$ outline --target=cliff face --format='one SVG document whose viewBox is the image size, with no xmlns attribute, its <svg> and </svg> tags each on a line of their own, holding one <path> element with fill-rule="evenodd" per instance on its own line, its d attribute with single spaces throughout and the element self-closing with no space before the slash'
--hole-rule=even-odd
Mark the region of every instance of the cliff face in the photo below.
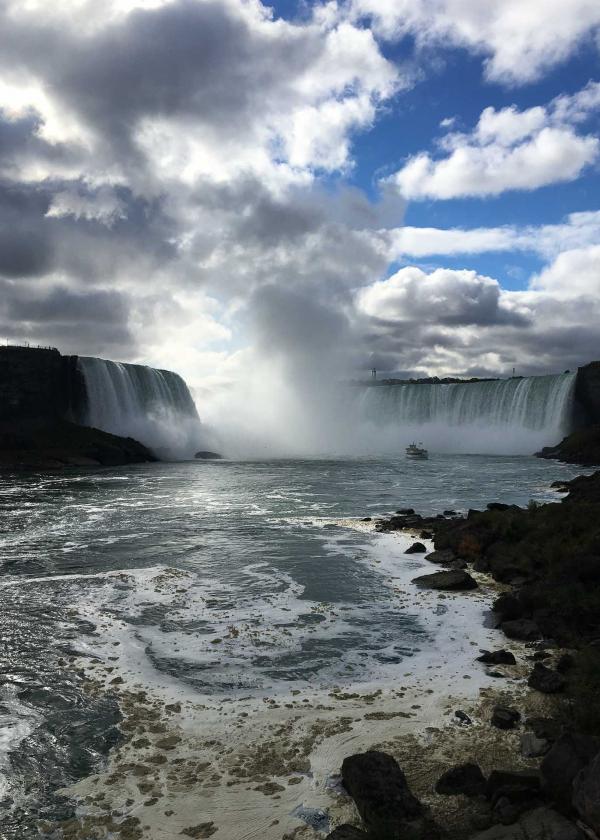
<svg viewBox="0 0 600 840">
<path fill-rule="evenodd" d="M 140 443 L 130 438 L 124 438 L 80 425 L 84 421 L 87 400 L 85 382 L 78 368 L 76 356 L 63 356 L 56 350 L 13 347 L 0 347 L 0 469 L 57 469 L 76 466 L 108 466 L 155 461 L 153 453 Z"/>
<path fill-rule="evenodd" d="M 0 421 L 11 422 L 25 420 L 48 421 L 63 419 L 79 422 L 83 420 L 86 403 L 86 392 L 84 380 L 77 366 L 77 356 L 62 356 L 57 350 L 14 347 L 0 347 Z"/>
<path fill-rule="evenodd" d="M 578 369 L 575 391 L 575 398 L 581 414 L 582 412 L 584 417 L 578 418 L 580 426 L 600 425 L 600 361 L 594 361 Z"/>
</svg>

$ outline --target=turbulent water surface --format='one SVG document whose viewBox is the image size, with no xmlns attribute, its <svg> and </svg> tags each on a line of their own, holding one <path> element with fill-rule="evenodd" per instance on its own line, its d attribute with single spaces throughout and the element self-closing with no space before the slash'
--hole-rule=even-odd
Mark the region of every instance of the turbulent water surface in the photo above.
<svg viewBox="0 0 600 840">
<path fill-rule="evenodd" d="M 550 482 L 576 474 L 573 468 L 532 458 L 434 455 L 426 463 L 387 459 L 153 464 L 90 472 L 0 476 L 1 553 L 0 606 L 0 804 L 6 812 L 0 836 L 20 838 L 31 816 L 61 817 L 69 810 L 52 797 L 52 790 L 88 773 L 119 739 L 117 706 L 110 696 L 92 699 L 85 693 L 69 659 L 93 650 L 92 642 L 110 631 L 112 644 L 131 645 L 147 683 L 164 674 L 207 696 L 231 696 L 287 691 L 297 683 L 325 686 L 351 679 L 356 682 L 388 678 L 432 645 L 421 617 L 390 609 L 385 557 L 373 564 L 380 536 L 344 528 L 337 520 L 385 513 L 409 505 L 424 513 L 481 506 L 490 500 L 521 503 L 551 497 Z M 147 585 L 162 574 L 169 586 Z"/>
</svg>

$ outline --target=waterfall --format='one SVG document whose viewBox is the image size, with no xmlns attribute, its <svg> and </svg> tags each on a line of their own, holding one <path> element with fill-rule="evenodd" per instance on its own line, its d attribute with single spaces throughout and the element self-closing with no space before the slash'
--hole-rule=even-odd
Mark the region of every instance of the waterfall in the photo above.
<svg viewBox="0 0 600 840">
<path fill-rule="evenodd" d="M 78 364 L 85 380 L 87 400 L 85 424 L 117 435 L 134 437 L 165 457 L 190 457 L 200 438 L 200 422 L 193 399 L 184 380 L 177 373 L 134 364 L 124 364 L 91 357 L 79 357 Z"/>
<path fill-rule="evenodd" d="M 361 418 L 387 436 L 396 434 L 399 441 L 416 436 L 427 445 L 446 451 L 515 453 L 530 453 L 544 445 L 555 443 L 570 430 L 576 374 L 566 374 L 449 384 L 403 384 L 377 385 L 362 389 L 359 397 Z"/>
</svg>

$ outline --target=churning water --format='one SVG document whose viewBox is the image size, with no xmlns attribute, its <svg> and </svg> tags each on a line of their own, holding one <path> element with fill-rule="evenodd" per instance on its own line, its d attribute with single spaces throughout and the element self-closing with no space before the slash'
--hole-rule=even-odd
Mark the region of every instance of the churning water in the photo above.
<svg viewBox="0 0 600 840">
<path fill-rule="evenodd" d="M 411 668 L 449 633 L 419 613 L 393 604 L 390 569 L 419 561 L 395 554 L 387 536 L 344 528 L 339 519 L 382 514 L 407 505 L 426 513 L 482 506 L 489 500 L 521 503 L 551 497 L 550 482 L 573 476 L 574 468 L 532 458 L 433 455 L 428 462 L 408 463 L 401 459 L 376 459 L 152 464 L 93 471 L 74 470 L 63 474 L 5 474 L 0 477 L 0 665 L 0 807 L 4 808 L 3 837 L 27 837 L 36 816 L 63 817 L 68 808 L 53 797 L 53 791 L 73 779 L 86 775 L 118 740 L 118 710 L 110 695 L 93 697 L 85 693 L 72 661 L 80 654 L 94 656 L 96 642 L 135 652 L 138 678 L 148 685 L 165 677 L 202 696 L 219 697 L 285 692 L 297 685 L 328 686 L 350 680 L 356 683 L 389 679 Z"/>
</svg>

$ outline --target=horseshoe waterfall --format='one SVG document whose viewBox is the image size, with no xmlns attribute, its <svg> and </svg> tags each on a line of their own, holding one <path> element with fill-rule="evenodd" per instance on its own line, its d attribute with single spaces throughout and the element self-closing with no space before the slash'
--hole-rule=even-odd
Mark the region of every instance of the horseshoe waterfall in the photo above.
<svg viewBox="0 0 600 840">
<path fill-rule="evenodd" d="M 89 357 L 78 357 L 78 367 L 84 377 L 87 401 L 85 412 L 86 424 L 117 435 L 133 437 L 154 449 L 158 454 L 183 457 L 191 454 L 200 437 L 200 422 L 194 401 L 184 380 L 178 374 L 141 365 L 120 363 Z"/>
<path fill-rule="evenodd" d="M 565 374 L 446 384 L 434 383 L 378 384 L 363 389 L 360 395 L 360 412 L 365 421 L 389 442 L 392 435 L 401 443 L 413 437 L 425 440 L 426 444 L 440 451 L 506 453 L 530 453 L 544 445 L 555 443 L 570 430 L 573 421 L 576 374 Z"/>
</svg>

